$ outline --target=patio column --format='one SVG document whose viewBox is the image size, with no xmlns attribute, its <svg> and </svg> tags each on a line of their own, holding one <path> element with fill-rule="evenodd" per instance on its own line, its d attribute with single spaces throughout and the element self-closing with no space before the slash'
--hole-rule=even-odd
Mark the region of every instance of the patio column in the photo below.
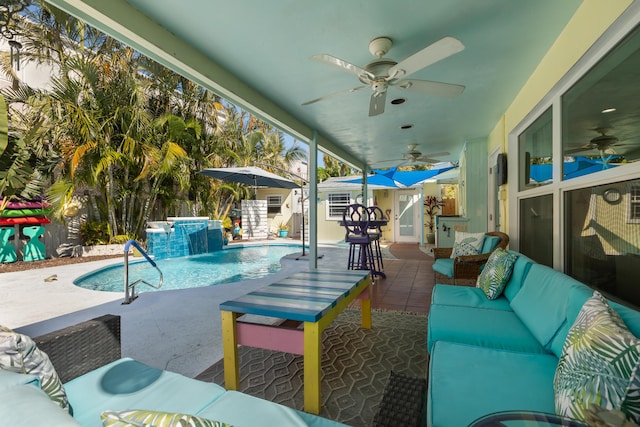
<svg viewBox="0 0 640 427">
<path fill-rule="evenodd" d="M 318 137 L 317 133 L 314 129 L 309 145 L 309 269 L 317 269 L 318 265 L 317 259 L 318 251 L 317 221 L 318 217 L 318 203 L 317 190 L 318 176 L 317 168 L 318 146 L 317 141 Z"/>
<path fill-rule="evenodd" d="M 420 246 L 423 247 L 425 246 L 425 231 L 424 226 L 425 222 L 424 201 L 424 183 L 422 183 L 420 187 L 420 195 L 419 199 L 420 207 Z"/>
<path fill-rule="evenodd" d="M 363 197 L 363 204 L 367 206 L 369 206 L 368 201 L 368 174 L 369 170 L 366 166 L 362 169 L 363 177 L 362 181 Z"/>
</svg>

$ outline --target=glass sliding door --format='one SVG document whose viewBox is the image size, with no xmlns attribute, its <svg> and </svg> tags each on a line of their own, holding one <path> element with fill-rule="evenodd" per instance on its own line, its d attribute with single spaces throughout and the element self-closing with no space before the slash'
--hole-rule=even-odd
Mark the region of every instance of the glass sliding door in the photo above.
<svg viewBox="0 0 640 427">
<path fill-rule="evenodd" d="M 565 267 L 566 273 L 612 297 L 640 306 L 640 283 L 638 279 L 640 260 L 640 179 L 638 179 L 567 191 L 564 196 L 566 209 L 565 222 Z"/>
<path fill-rule="evenodd" d="M 519 231 L 520 243 L 519 251 L 539 263 L 552 267 L 553 263 L 554 240 L 553 237 L 553 195 L 544 195 L 520 200 L 520 227 Z"/>
</svg>

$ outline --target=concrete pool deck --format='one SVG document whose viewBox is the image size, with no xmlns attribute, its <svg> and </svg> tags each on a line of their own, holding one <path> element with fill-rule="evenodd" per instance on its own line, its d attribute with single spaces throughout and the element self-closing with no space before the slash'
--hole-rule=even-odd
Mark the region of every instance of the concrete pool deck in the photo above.
<svg viewBox="0 0 640 427">
<path fill-rule="evenodd" d="M 0 312 L 0 324 L 31 336 L 36 336 L 106 314 L 120 315 L 122 330 L 122 355 L 134 358 L 151 366 L 177 372 L 192 378 L 222 358 L 221 322 L 219 307 L 220 303 L 237 297 L 298 271 L 308 269 L 308 255 L 302 260 L 299 252 L 283 258 L 281 270 L 264 278 L 198 288 L 142 293 L 132 304 L 122 305 L 123 292 L 113 293 L 88 290 L 74 286 L 73 279 L 102 267 L 123 262 L 115 259 L 0 274 L 0 298 L 2 305 Z M 318 261 L 318 268 L 335 268 L 346 264 L 348 247 L 344 244 L 324 245 L 319 245 L 318 254 L 322 256 Z M 385 258 L 395 258 L 384 247 Z M 56 280 L 44 281 L 55 274 Z"/>
</svg>

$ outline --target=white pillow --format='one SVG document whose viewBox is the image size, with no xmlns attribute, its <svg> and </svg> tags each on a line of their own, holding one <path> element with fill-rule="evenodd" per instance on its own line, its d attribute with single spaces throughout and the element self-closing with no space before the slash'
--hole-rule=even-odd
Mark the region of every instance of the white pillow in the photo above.
<svg viewBox="0 0 640 427">
<path fill-rule="evenodd" d="M 482 248 L 485 236 L 485 233 L 470 233 L 455 231 L 455 243 L 450 257 L 453 258 L 460 256 L 475 255 L 479 254 Z"/>
<path fill-rule="evenodd" d="M 640 402 L 637 398 L 640 394 L 640 340 L 631 333 L 619 315 L 599 292 L 595 291 L 592 297 L 585 302 L 566 338 L 554 379 L 555 408 L 558 415 L 585 421 L 589 407 L 594 404 L 608 410 L 620 410 L 635 423 L 640 422 Z"/>
<path fill-rule="evenodd" d="M 61 381 L 56 371 L 47 354 L 39 349 L 31 338 L 25 335 L 17 333 L 5 327 L 0 326 L 0 369 L 14 372 L 22 374 L 30 374 L 38 377 L 40 381 L 40 385 L 43 391 L 56 403 L 65 410 L 69 410 L 69 402 Z"/>
</svg>

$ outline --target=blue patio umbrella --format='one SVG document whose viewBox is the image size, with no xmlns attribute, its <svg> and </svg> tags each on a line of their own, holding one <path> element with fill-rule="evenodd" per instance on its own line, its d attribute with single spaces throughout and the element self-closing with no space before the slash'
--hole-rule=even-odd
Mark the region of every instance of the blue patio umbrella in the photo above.
<svg viewBox="0 0 640 427">
<path fill-rule="evenodd" d="M 373 170 L 373 174 L 368 176 L 367 183 L 373 185 L 379 185 L 394 188 L 405 188 L 435 177 L 439 174 L 455 168 L 455 165 L 441 168 L 428 170 L 402 171 L 398 171 L 397 168 L 392 168 L 385 170 L 381 170 L 377 169 Z M 362 178 L 351 179 L 343 182 L 358 183 L 362 183 Z"/>
</svg>

